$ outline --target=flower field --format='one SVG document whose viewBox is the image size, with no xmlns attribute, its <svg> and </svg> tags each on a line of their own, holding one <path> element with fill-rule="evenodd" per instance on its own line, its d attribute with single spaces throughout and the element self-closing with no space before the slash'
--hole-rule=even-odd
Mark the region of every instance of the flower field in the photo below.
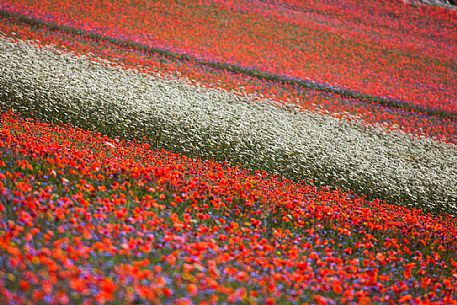
<svg viewBox="0 0 457 305">
<path fill-rule="evenodd" d="M 187 1 L 63 1 L 1 0 L 0 5 L 0 304 L 445 304 L 457 304 L 457 37 L 457 9 L 407 4 L 400 1 Z"/>
</svg>

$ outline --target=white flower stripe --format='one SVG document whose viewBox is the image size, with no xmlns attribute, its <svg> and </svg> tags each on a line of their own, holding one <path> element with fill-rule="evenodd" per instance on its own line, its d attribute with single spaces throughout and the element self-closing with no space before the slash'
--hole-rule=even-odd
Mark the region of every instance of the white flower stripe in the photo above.
<svg viewBox="0 0 457 305">
<path fill-rule="evenodd" d="M 320 182 L 330 185 L 336 185 L 359 192 L 431 211 L 457 214 L 457 145 L 441 143 L 428 139 L 415 139 L 400 133 L 386 133 L 380 128 L 372 128 L 314 113 L 286 110 L 268 100 L 255 101 L 250 97 L 243 98 L 226 91 L 197 87 L 180 80 L 142 74 L 136 71 L 119 68 L 45 47 L 38 47 L 32 44 L 2 38 L 0 42 L 0 107 L 5 108 L 11 107 L 24 111 L 36 111 L 41 118 L 68 122 L 114 135 L 133 137 L 146 136 L 159 146 L 183 153 L 209 158 L 224 159 L 253 168 L 260 168 L 292 178 L 317 178 Z"/>
</svg>

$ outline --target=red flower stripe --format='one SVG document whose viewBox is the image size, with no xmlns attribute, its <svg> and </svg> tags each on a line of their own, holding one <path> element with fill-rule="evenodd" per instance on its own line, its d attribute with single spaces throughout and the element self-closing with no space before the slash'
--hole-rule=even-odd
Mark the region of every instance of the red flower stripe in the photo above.
<svg viewBox="0 0 457 305">
<path fill-rule="evenodd" d="M 76 1 L 29 1 L 7 1 L 2 4 L 3 9 L 70 26 L 111 37 L 126 39 L 154 47 L 158 47 L 208 60 L 228 63 L 271 73 L 324 83 L 359 91 L 373 95 L 395 98 L 428 108 L 453 112 L 457 109 L 455 97 L 457 93 L 455 52 L 456 38 L 453 34 L 456 23 L 455 12 L 443 9 L 419 9 L 396 2 L 389 4 L 376 6 L 368 1 L 352 1 L 344 5 L 325 3 L 321 8 L 311 0 L 303 4 L 276 2 L 263 5 L 251 5 L 235 2 L 215 2 L 207 3 L 187 1 L 183 4 L 140 1 L 129 4 L 122 2 L 99 2 L 95 4 Z"/>
<path fill-rule="evenodd" d="M 454 256 L 457 246 L 457 224 L 451 216 L 433 216 L 420 211 L 367 200 L 339 190 L 319 189 L 304 182 L 293 182 L 258 172 L 252 173 L 225 164 L 188 158 L 164 151 L 151 150 L 147 144 L 113 139 L 66 125 L 58 126 L 40 123 L 8 113 L 0 117 L 0 296 L 6 304 L 25 304 L 32 301 L 54 304 L 104 304 L 109 302 L 167 304 L 213 304 L 245 302 L 252 304 L 341 304 L 364 303 L 411 304 L 455 304 L 457 262 Z"/>
</svg>

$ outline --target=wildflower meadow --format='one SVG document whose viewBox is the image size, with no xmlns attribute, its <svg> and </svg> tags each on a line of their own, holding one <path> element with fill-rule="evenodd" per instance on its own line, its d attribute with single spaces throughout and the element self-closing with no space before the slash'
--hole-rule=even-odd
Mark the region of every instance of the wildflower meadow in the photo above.
<svg viewBox="0 0 457 305">
<path fill-rule="evenodd" d="M 0 0 L 0 305 L 50 304 L 54 305 L 151 304 L 205 305 L 216 304 L 329 304 L 457 304 L 457 7 L 451 1 L 289 0 L 184 0 L 180 1 L 120 0 Z"/>
</svg>

